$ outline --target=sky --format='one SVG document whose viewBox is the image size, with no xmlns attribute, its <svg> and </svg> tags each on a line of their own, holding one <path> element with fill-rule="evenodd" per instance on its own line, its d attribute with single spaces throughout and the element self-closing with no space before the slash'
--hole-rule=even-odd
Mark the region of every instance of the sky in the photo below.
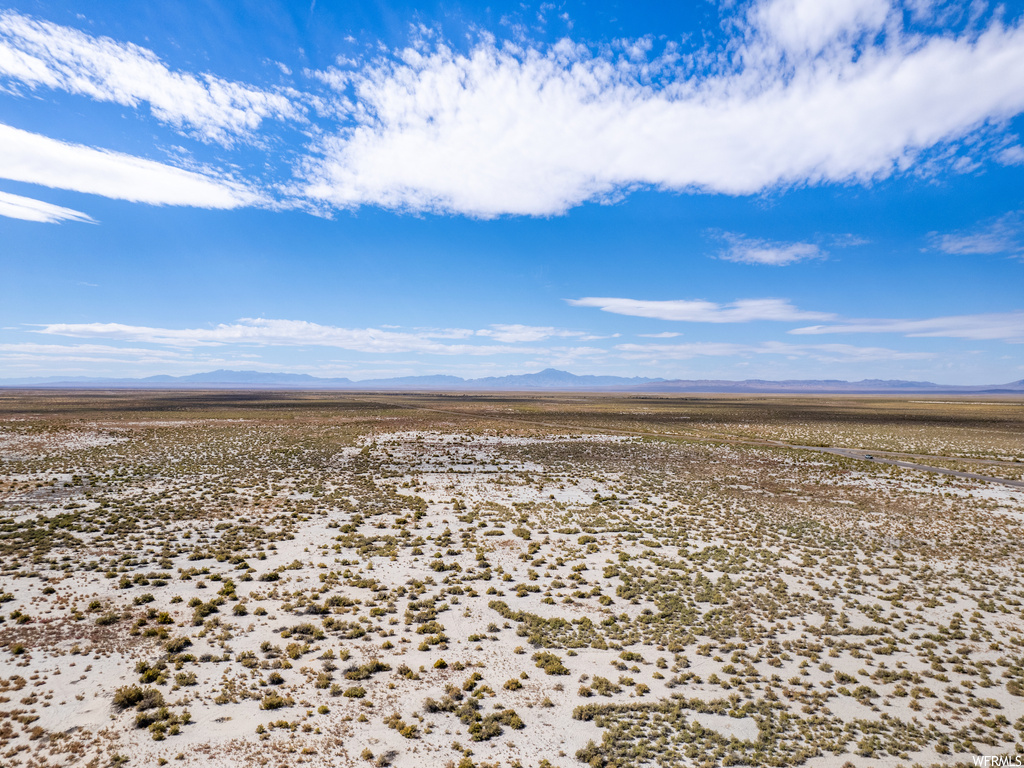
<svg viewBox="0 0 1024 768">
<path fill-rule="evenodd" d="M 180 375 L 225 368 L 352 378 L 439 374 L 473 377 L 522 373 L 553 367 L 577 373 L 688 379 L 902 379 L 990 385 L 1024 379 L 1024 2 L 913 0 L 695 0 L 691 3 L 538 3 L 137 0 L 129 5 L 92 0 L 0 2 L 0 378 Z"/>
</svg>

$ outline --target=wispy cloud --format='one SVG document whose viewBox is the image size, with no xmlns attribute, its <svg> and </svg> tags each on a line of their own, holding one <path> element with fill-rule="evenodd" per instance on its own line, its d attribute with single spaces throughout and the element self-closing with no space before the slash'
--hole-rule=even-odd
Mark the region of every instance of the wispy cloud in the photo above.
<svg viewBox="0 0 1024 768">
<path fill-rule="evenodd" d="M 0 216 L 36 222 L 51 223 L 58 223 L 64 221 L 74 221 L 92 223 L 96 223 L 94 219 L 82 212 L 48 203 L 31 198 L 4 192 L 0 192 Z"/>
<path fill-rule="evenodd" d="M 774 355 L 792 358 L 808 358 L 820 363 L 844 363 L 931 359 L 937 356 L 933 353 L 895 350 L 886 348 L 857 346 L 844 344 L 803 345 L 778 342 L 768 342 L 754 344 L 695 342 L 683 344 L 622 344 L 615 347 L 625 358 L 640 361 L 680 360 L 707 357 L 740 358 L 763 355 Z"/>
<path fill-rule="evenodd" d="M 998 161 L 1005 165 L 1024 165 L 1024 146 L 1018 145 L 1014 145 L 1006 148 L 999 152 L 997 156 Z"/>
<path fill-rule="evenodd" d="M 728 246 L 718 255 L 721 259 L 738 263 L 783 266 L 810 259 L 824 258 L 826 254 L 817 244 L 802 242 L 777 242 L 761 239 L 750 238 L 735 233 L 725 232 L 718 235 Z"/>
<path fill-rule="evenodd" d="M 583 332 L 569 330 L 546 326 L 531 326 L 519 324 L 493 324 L 489 328 L 476 331 L 476 335 L 492 338 L 503 343 L 522 343 L 535 342 L 550 338 L 574 338 L 580 340 L 590 340 L 601 338 Z"/>
<path fill-rule="evenodd" d="M 95 37 L 71 28 L 32 18 L 13 11 L 0 12 L 0 76 L 11 86 L 16 83 L 32 89 L 43 87 L 62 90 L 98 101 L 112 102 L 134 108 L 147 103 L 155 118 L 207 141 L 230 144 L 238 137 L 256 131 L 264 119 L 300 120 L 304 109 L 284 93 L 269 91 L 231 81 L 206 73 L 198 75 L 170 70 L 152 51 L 130 43 L 123 43 L 104 37 Z"/>
<path fill-rule="evenodd" d="M 788 333 L 799 335 L 810 335 L 844 333 L 893 333 L 913 337 L 939 337 L 981 340 L 1000 340 L 1020 343 L 1024 342 L 1024 311 L 952 316 L 923 319 L 873 319 L 847 320 L 832 324 L 811 326 L 794 329 Z"/>
<path fill-rule="evenodd" d="M 0 123 L 0 178 L 99 195 L 111 198 L 160 205 L 180 205 L 207 208 L 233 208 L 254 204 L 262 200 L 261 196 L 235 180 L 187 170 L 126 154 L 60 141 Z"/>
<path fill-rule="evenodd" d="M 128 346 L 88 342 L 75 344 L 17 342 L 13 343 L 0 343 L 0 378 L 11 378 L 16 370 L 23 376 L 35 374 L 67 377 L 87 374 L 91 376 L 141 376 L 159 373 L 191 373 L 222 368 L 257 368 L 261 370 L 303 370 L 306 366 L 262 360 L 258 355 L 246 354 L 223 348 L 213 351 L 189 349 L 157 348 L 134 345 Z"/>
<path fill-rule="evenodd" d="M 911 337 L 937 337 L 1024 342 L 1024 311 L 948 316 L 920 319 L 891 319 L 887 318 L 845 319 L 835 314 L 800 310 L 786 299 L 743 299 L 724 304 L 701 300 L 643 300 L 624 298 L 588 297 L 566 301 L 572 306 L 595 307 L 609 313 L 671 321 L 702 323 L 743 323 L 767 321 L 796 322 L 807 320 L 821 320 L 830 322 L 791 329 L 787 333 L 797 335 L 814 335 L 848 333 L 893 333 Z M 650 338 L 668 338 L 680 334 L 672 332 L 637 335 Z M 702 343 L 672 345 L 666 349 L 699 349 Z"/>
<path fill-rule="evenodd" d="M 377 328 L 346 328 L 295 320 L 243 318 L 237 321 L 208 328 L 177 329 L 108 323 L 64 323 L 48 324 L 35 329 L 38 333 L 77 338 L 102 339 L 190 348 L 229 345 L 278 346 L 312 346 L 331 347 L 369 353 L 419 353 L 441 355 L 537 354 L 548 350 L 516 345 L 556 337 L 583 340 L 597 338 L 582 333 L 554 328 L 519 325 L 497 325 L 481 330 L 450 328 L 405 331 Z M 468 341 L 474 337 L 486 337 L 500 344 L 449 343 L 450 340 Z"/>
<path fill-rule="evenodd" d="M 986 223 L 974 229 L 942 234 L 933 232 L 930 238 L 934 247 L 946 253 L 971 255 L 978 254 L 1024 254 L 1024 211 L 1012 211 L 992 221 Z"/>
<path fill-rule="evenodd" d="M 643 300 L 626 298 L 596 297 L 587 297 L 566 301 L 572 306 L 595 307 L 609 313 L 674 321 L 711 323 L 741 323 L 757 321 L 785 321 L 826 320 L 836 318 L 833 314 L 799 310 L 787 300 L 771 298 L 759 299 L 742 299 L 723 304 L 702 300 Z"/>
<path fill-rule="evenodd" d="M 178 351 L 173 350 L 136 347 L 122 347 L 100 344 L 74 344 L 0 343 L 0 358 L 10 363 L 21 362 L 106 363 L 150 363 L 169 364 L 181 361 L 187 361 L 191 358 Z"/>
</svg>

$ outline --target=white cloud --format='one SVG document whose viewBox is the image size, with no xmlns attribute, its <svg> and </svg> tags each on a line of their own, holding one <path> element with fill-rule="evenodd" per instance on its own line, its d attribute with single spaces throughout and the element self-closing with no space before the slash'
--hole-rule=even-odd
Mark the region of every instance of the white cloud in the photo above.
<svg viewBox="0 0 1024 768">
<path fill-rule="evenodd" d="M 259 195 L 237 182 L 179 168 L 126 154 L 63 142 L 6 125 L 0 123 L 0 178 L 99 195 L 112 198 L 158 205 L 180 205 L 207 208 L 233 208 L 261 202 Z"/>
<path fill-rule="evenodd" d="M 671 46 L 654 59 L 599 53 L 565 39 L 549 47 L 499 43 L 488 37 L 463 55 L 441 44 L 404 50 L 353 69 L 344 79 L 351 123 L 318 141 L 303 170 L 307 183 L 302 193 L 325 204 L 344 208 L 370 204 L 389 208 L 449 212 L 485 217 L 507 214 L 552 215 L 589 200 L 609 200 L 636 187 L 741 195 L 787 185 L 866 182 L 909 168 L 922 151 L 962 138 L 986 124 L 1009 118 L 1024 109 L 1024 31 L 1019 22 L 1006 25 L 996 20 L 983 30 L 923 37 L 902 27 L 902 14 L 875 0 L 833 2 L 786 0 L 757 4 L 723 51 L 698 51 L 695 60 Z"/>
<path fill-rule="evenodd" d="M 893 11 L 892 4 L 886 0 L 770 0 L 752 5 L 749 17 L 753 27 L 761 31 L 766 41 L 796 55 L 817 54 L 830 45 L 853 42 L 865 36 L 878 34 Z"/>
<path fill-rule="evenodd" d="M 203 351 L 89 343 L 72 344 L 16 343 L 0 343 L 0 379 L 11 378 L 13 373 L 67 377 L 77 374 L 106 377 L 130 376 L 134 377 L 169 372 L 190 373 L 224 368 L 299 371 L 306 366 L 265 362 L 255 355 L 233 353 L 228 355 L 211 354 Z"/>
<path fill-rule="evenodd" d="M 950 254 L 981 254 L 1024 253 L 1024 212 L 1014 211 L 973 230 L 943 234 L 933 233 L 931 239 L 935 248 Z"/>
<path fill-rule="evenodd" d="M 58 323 L 41 325 L 33 329 L 35 333 L 76 338 L 159 345 L 179 350 L 232 346 L 236 347 L 326 347 L 373 354 L 398 354 L 405 353 L 448 356 L 483 357 L 497 355 L 544 355 L 548 360 L 563 361 L 607 353 L 604 349 L 582 346 L 537 347 L 525 344 L 553 338 L 563 338 L 578 342 L 615 336 L 602 337 L 551 327 L 497 324 L 481 330 L 453 328 L 419 328 L 406 331 L 389 328 L 347 328 L 293 320 L 244 318 L 237 321 L 206 328 L 166 328 L 109 323 Z M 473 343 L 481 337 L 495 343 Z"/>
<path fill-rule="evenodd" d="M 869 244 L 870 240 L 861 236 L 850 233 L 842 233 L 844 234 L 832 235 L 828 240 L 829 244 L 834 247 L 846 248 L 847 247 L 854 247 Z"/>
<path fill-rule="evenodd" d="M 1018 145 L 1014 145 L 1004 149 L 998 154 L 997 158 L 1003 165 L 1024 165 L 1024 146 Z"/>
<path fill-rule="evenodd" d="M 573 331 L 552 327 L 530 326 L 518 324 L 495 324 L 486 329 L 476 331 L 476 335 L 494 338 L 497 342 L 512 343 L 534 342 L 554 337 L 569 338 L 577 338 L 587 340 L 598 338 L 579 331 Z"/>
<path fill-rule="evenodd" d="M 207 74 L 199 75 L 172 71 L 151 51 L 130 43 L 121 43 L 105 37 L 94 37 L 74 29 L 7 11 L 0 14 L 0 76 L 31 88 L 46 87 L 135 108 L 147 102 L 154 116 L 166 123 L 194 134 L 205 140 L 229 144 L 237 137 L 255 131 L 264 119 L 296 120 L 302 118 L 302 110 L 285 94 L 270 92 Z"/>
<path fill-rule="evenodd" d="M 1024 344 L 1024 312 L 1013 312 L 952 316 L 922 319 L 873 319 L 851 320 L 828 325 L 818 325 L 790 330 L 790 334 L 809 335 L 840 333 L 896 333 L 911 337 L 938 337 L 980 340 L 1000 340 Z"/>
<path fill-rule="evenodd" d="M 844 363 L 932 359 L 936 354 L 923 352 L 909 352 L 877 347 L 862 347 L 844 344 L 801 345 L 778 342 L 766 342 L 756 345 L 732 343 L 695 342 L 684 344 L 623 344 L 615 347 L 628 359 L 650 361 L 691 359 L 702 357 L 735 357 L 740 358 L 761 355 L 774 355 L 797 359 L 806 358 L 822 363 Z"/>
<path fill-rule="evenodd" d="M 94 219 L 82 212 L 22 196 L 8 193 L 0 192 L 0 216 L 36 222 L 51 223 L 58 223 L 62 221 L 75 221 L 91 223 L 96 223 Z"/>
<path fill-rule="evenodd" d="M 19 362 L 39 362 L 152 363 L 170 364 L 184 360 L 182 353 L 176 351 L 133 347 L 122 347 L 98 344 L 79 344 L 75 345 L 22 343 L 0 343 L 0 358 L 10 363 Z"/>
<path fill-rule="evenodd" d="M 728 248 L 719 254 L 719 258 L 732 262 L 778 266 L 783 266 L 809 259 L 823 258 L 825 254 L 816 244 L 802 242 L 786 243 L 744 237 L 734 233 L 724 233 L 720 236 L 728 243 Z"/>
<path fill-rule="evenodd" d="M 413 46 L 359 61 L 341 58 L 331 69 L 303 71 L 310 92 L 252 86 L 216 76 L 174 70 L 149 49 L 8 11 L 0 13 L 0 90 L 16 93 L 49 88 L 134 108 L 148 105 L 153 116 L 189 135 L 228 146 L 245 137 L 264 149 L 273 146 L 270 123 L 303 123 L 310 140 L 276 188 L 287 204 L 323 213 L 365 205 L 480 216 L 560 214 L 587 201 L 613 202 L 636 188 L 743 195 L 796 185 L 868 183 L 912 168 L 961 172 L 978 167 L 980 151 L 996 152 L 1000 163 L 1021 163 L 1022 149 L 1007 145 L 1004 122 L 1024 110 L 1024 26 L 997 11 L 984 26 L 976 15 L 960 27 L 929 35 L 904 25 L 904 18 L 934 18 L 930 0 L 759 0 L 724 4 L 726 38 L 715 48 L 690 48 L 645 37 L 592 46 L 567 39 L 546 46 L 515 35 L 518 43 L 500 41 L 487 32 L 463 53 L 423 31 Z M 211 185 L 198 195 L 178 189 L 184 178 L 144 185 L 123 179 L 125 156 L 103 151 L 106 163 L 85 163 L 82 146 L 68 182 L 52 171 L 56 141 L 27 170 L 14 166 L 37 183 L 148 202 L 224 207 L 254 203 L 256 194 L 214 174 L 191 176 Z M 723 256 L 748 263 L 784 264 L 824 255 L 818 245 L 742 240 Z M 982 134 L 1005 140 L 973 143 L 971 158 L 962 155 L 962 140 Z M 280 156 L 256 172 L 270 174 Z M 0 169 L 14 152 L 0 153 Z M 155 191 L 169 186 L 169 200 Z"/>
<path fill-rule="evenodd" d="M 682 334 L 678 332 L 669 332 L 668 331 L 664 332 L 647 334 L 637 334 L 638 337 L 647 338 L 657 338 L 655 339 L 673 338 L 681 336 Z"/>
<path fill-rule="evenodd" d="M 185 348 L 238 344 L 262 346 L 324 346 L 371 353 L 401 353 L 406 352 L 445 355 L 491 355 L 503 353 L 537 353 L 537 348 L 508 345 L 460 344 L 446 343 L 437 339 L 463 339 L 473 335 L 475 331 L 462 329 L 431 329 L 409 332 L 372 328 L 352 329 L 294 320 L 243 318 L 234 323 L 217 325 L 211 328 L 172 329 L 111 323 L 60 323 L 43 325 L 36 332 L 78 338 L 102 339 L 157 344 Z M 514 332 L 497 341 L 520 341 L 533 339 L 516 338 Z M 492 335 L 485 331 L 476 335 Z"/>
<path fill-rule="evenodd" d="M 702 300 L 643 300 L 619 298 L 586 297 L 567 301 L 571 306 L 596 307 L 603 311 L 616 314 L 676 321 L 716 323 L 740 323 L 756 321 L 777 321 L 826 320 L 834 318 L 832 314 L 799 310 L 786 300 L 770 298 L 762 299 L 741 299 L 727 304 L 723 304 Z"/>
</svg>

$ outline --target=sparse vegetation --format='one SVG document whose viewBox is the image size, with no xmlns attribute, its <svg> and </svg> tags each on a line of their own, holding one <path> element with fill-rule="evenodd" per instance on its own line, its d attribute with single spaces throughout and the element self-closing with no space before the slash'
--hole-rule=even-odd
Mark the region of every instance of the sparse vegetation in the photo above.
<svg viewBox="0 0 1024 768">
<path fill-rule="evenodd" d="M 146 744 L 160 760 L 191 763 L 203 754 L 173 744 L 199 706 L 225 728 L 258 710 L 264 719 L 255 732 L 239 733 L 226 760 L 242 766 L 292 750 L 313 764 L 391 764 L 397 754 L 359 740 L 389 726 L 429 764 L 491 765 L 512 755 L 524 765 L 797 765 L 820 756 L 912 764 L 1024 749 L 1024 572 L 1017 549 L 1024 538 L 1024 494 L 1012 488 L 766 443 L 842 446 L 933 455 L 930 464 L 1016 478 L 1024 461 L 1024 417 L 1018 404 L 972 406 L 861 398 L 582 397 L 406 395 L 368 398 L 300 393 L 11 394 L 0 394 L 0 573 L 0 756 L 13 767 L 60 761 L 105 764 Z M 562 711 L 602 734 L 561 762 L 537 745 L 558 742 L 549 715 Z M 72 713 L 95 694 L 110 704 L 105 733 L 48 731 L 53 712 Z"/>
</svg>

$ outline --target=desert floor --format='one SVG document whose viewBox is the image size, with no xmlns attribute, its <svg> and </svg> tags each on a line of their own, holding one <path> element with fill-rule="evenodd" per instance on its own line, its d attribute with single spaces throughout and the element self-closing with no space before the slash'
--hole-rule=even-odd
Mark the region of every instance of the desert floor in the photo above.
<svg viewBox="0 0 1024 768">
<path fill-rule="evenodd" d="M 1024 488 L 996 481 L 1024 478 L 1024 402 L 977 399 L 560 395 L 383 395 L 247 392 L 0 392 L 0 766 L 470 766 L 968 765 L 985 755 L 1024 761 Z M 792 446 L 847 448 L 993 478 L 976 480 Z"/>
</svg>

